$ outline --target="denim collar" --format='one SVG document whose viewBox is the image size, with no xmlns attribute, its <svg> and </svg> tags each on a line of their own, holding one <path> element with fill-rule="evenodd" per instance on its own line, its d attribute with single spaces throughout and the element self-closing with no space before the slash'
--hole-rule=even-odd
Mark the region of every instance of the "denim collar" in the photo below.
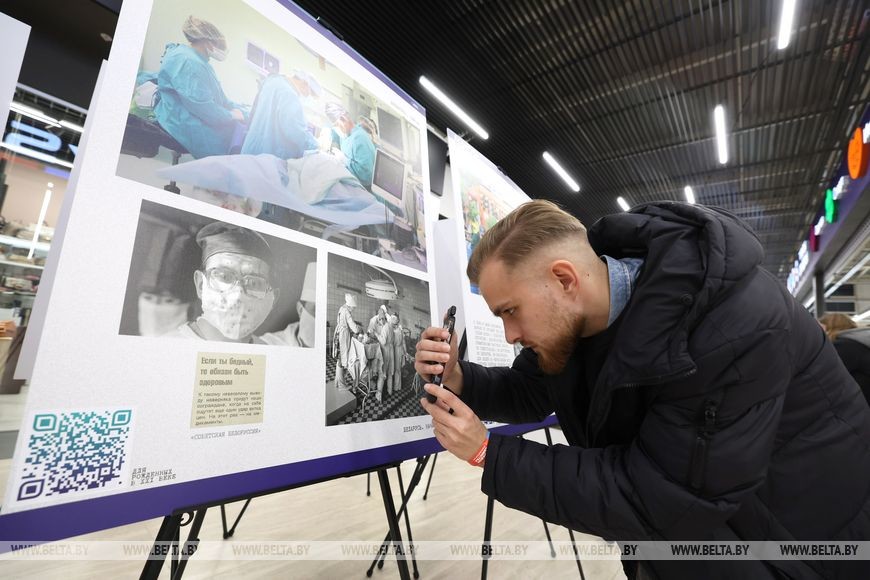
<svg viewBox="0 0 870 580">
<path fill-rule="evenodd" d="M 643 260 L 639 258 L 625 258 L 617 260 L 605 255 L 601 257 L 607 265 L 610 285 L 610 311 L 607 326 L 610 327 L 623 311 L 628 303 L 634 288 L 635 281 L 643 264 Z"/>
</svg>

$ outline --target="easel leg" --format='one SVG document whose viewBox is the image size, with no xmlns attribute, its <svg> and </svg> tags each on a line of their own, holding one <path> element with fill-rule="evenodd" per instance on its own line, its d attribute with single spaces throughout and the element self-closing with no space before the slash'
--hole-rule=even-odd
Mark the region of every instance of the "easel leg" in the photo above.
<svg viewBox="0 0 870 580">
<path fill-rule="evenodd" d="M 367 485 L 366 496 L 370 496 L 371 494 L 371 472 L 370 472 L 366 474 L 367 478 Z"/>
<path fill-rule="evenodd" d="M 386 515 L 390 530 L 391 542 L 394 546 L 401 580 L 410 580 L 410 574 L 407 562 L 403 552 L 400 528 L 389 481 L 388 473 L 386 469 L 381 469 L 377 472 L 383 498 Z"/>
<path fill-rule="evenodd" d="M 543 525 L 545 532 L 549 545 L 551 553 L 551 557 L 556 558 L 556 553 L 553 544 L 549 529 L 546 521 L 542 520 Z"/>
<path fill-rule="evenodd" d="M 492 525 L 494 506 L 494 499 L 488 496 L 485 520 L 485 525 L 483 545 L 484 549 L 482 555 L 482 564 L 481 579 L 486 580 L 487 574 L 489 556 L 488 549 L 490 545 L 492 530 Z"/>
<path fill-rule="evenodd" d="M 227 504 L 221 504 L 220 508 L 222 521 L 223 533 L 223 538 L 226 539 L 233 536 L 235 530 L 250 503 L 252 498 L 248 498 L 242 508 L 231 528 L 227 529 L 227 523 L 225 505 Z"/>
<path fill-rule="evenodd" d="M 157 580 L 159 576 L 167 554 L 166 547 L 171 540 L 175 537 L 181 521 L 181 514 L 165 516 L 156 537 L 151 551 L 140 575 L 140 580 Z M 158 558 L 157 555 L 163 556 Z"/>
<path fill-rule="evenodd" d="M 581 580 L 585 580 L 585 575 L 583 570 L 582 565 L 576 545 L 573 530 L 569 529 L 569 534 L 574 552 L 577 565 Z"/>
<path fill-rule="evenodd" d="M 196 552 L 199 541 L 198 535 L 202 525 L 207 508 L 201 508 L 195 514 L 192 519 L 191 528 L 186 541 L 182 545 L 178 560 L 173 559 L 173 567 L 172 580 L 179 580 L 182 576 L 190 557 Z"/>
<path fill-rule="evenodd" d="M 410 552 L 414 578 L 418 580 L 419 576 L 415 554 L 413 548 L 413 540 L 409 516 L 409 510 L 407 504 L 407 499 L 410 499 L 410 494 L 406 497 L 401 471 L 401 465 L 396 467 L 399 485 L 400 487 L 400 494 L 403 499 L 402 507 L 404 512 L 404 516 L 410 549 Z"/>
<path fill-rule="evenodd" d="M 402 517 L 403 513 L 406 513 L 408 503 L 414 491 L 421 480 L 427 463 L 432 455 L 428 455 L 417 459 L 417 464 L 410 480 L 408 489 L 403 494 L 403 500 L 398 513 L 397 517 Z M 376 564 L 378 568 L 382 570 L 385 556 L 388 552 L 388 547 L 391 536 L 389 530 L 384 539 L 378 554 L 372 562 L 366 573 L 367 577 L 371 577 Z"/>
<path fill-rule="evenodd" d="M 423 498 L 424 502 L 427 499 L 429 488 L 431 484 L 432 478 L 434 471 L 436 460 L 437 462 L 438 453 L 433 454 L 433 458 L 429 476 Z"/>
</svg>

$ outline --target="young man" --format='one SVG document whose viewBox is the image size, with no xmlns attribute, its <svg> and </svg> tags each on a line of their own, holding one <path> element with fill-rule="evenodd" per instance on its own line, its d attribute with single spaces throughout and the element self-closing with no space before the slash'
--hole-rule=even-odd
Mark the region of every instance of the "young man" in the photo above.
<svg viewBox="0 0 870 580">
<path fill-rule="evenodd" d="M 538 200 L 521 206 L 484 235 L 469 261 L 468 272 L 494 314 L 503 320 L 507 341 L 525 346 L 510 368 L 487 368 L 457 359 L 456 344 L 440 343 L 446 332 L 434 327 L 425 330 L 418 345 L 415 366 L 424 377 L 444 370 L 444 382 L 456 395 L 429 384 L 424 388 L 439 398 L 437 403 L 420 402 L 433 418 L 434 434 L 445 448 L 463 460 L 475 459 L 484 448 L 482 491 L 508 506 L 610 540 L 806 540 L 853 541 L 870 539 L 870 410 L 817 323 L 761 264 L 764 249 L 749 228 L 725 211 L 669 202 L 648 204 L 599 220 L 590 230 L 550 202 Z M 870 578 L 869 561 L 802 561 L 653 560 L 624 562 L 628 578 Z M 538 421 L 555 411 L 570 446 L 547 447 L 512 437 L 489 436 L 478 417 L 507 422 Z"/>
</svg>

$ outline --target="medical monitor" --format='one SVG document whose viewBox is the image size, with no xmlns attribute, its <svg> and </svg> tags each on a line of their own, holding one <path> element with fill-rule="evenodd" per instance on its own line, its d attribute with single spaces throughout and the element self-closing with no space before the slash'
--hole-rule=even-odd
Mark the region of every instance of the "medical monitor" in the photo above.
<svg viewBox="0 0 870 580">
<path fill-rule="evenodd" d="M 383 198 L 388 202 L 400 208 L 403 208 L 403 196 L 406 166 L 402 161 L 380 149 L 377 149 L 373 172 L 372 191 Z"/>
<path fill-rule="evenodd" d="M 404 143 L 402 129 L 402 122 L 400 118 L 386 111 L 386 110 L 378 106 L 377 111 L 379 137 L 384 144 L 392 148 L 394 153 L 400 156 L 404 156 Z"/>
</svg>

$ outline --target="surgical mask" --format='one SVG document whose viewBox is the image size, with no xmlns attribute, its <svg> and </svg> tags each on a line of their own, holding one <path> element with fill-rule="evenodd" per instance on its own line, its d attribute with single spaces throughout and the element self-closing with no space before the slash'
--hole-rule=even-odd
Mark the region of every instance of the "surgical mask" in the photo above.
<svg viewBox="0 0 870 580">
<path fill-rule="evenodd" d="M 159 336 L 175 330 L 181 325 L 187 322 L 189 304 L 176 297 L 166 294 L 142 292 L 138 300 L 138 312 L 139 334 L 143 336 Z"/>
<path fill-rule="evenodd" d="M 297 311 L 299 316 L 298 337 L 300 343 L 305 346 L 313 346 L 315 339 L 315 317 L 306 310 L 301 302 L 297 302 Z"/>
<path fill-rule="evenodd" d="M 203 318 L 213 326 L 225 337 L 231 340 L 237 340 L 250 335 L 265 321 L 272 309 L 274 302 L 274 295 L 271 291 L 262 298 L 251 297 L 245 293 L 238 287 L 225 293 L 221 293 L 210 288 L 207 284 L 203 284 L 201 295 Z"/>
<path fill-rule="evenodd" d="M 227 55 L 227 51 L 211 46 L 207 50 L 208 57 L 220 62 L 225 60 Z"/>
</svg>

